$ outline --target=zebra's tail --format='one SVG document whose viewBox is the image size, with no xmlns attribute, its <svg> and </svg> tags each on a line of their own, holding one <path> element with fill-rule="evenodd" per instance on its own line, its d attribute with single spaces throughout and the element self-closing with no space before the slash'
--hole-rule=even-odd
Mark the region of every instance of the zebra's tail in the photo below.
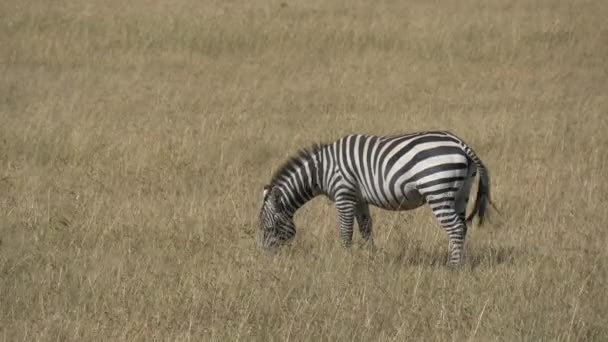
<svg viewBox="0 0 608 342">
<path fill-rule="evenodd" d="M 490 188 L 490 178 L 488 170 L 480 159 L 471 148 L 465 145 L 463 148 L 468 157 L 475 163 L 479 176 L 477 193 L 472 211 L 466 219 L 469 224 L 477 214 L 479 226 L 483 224 L 487 209 L 488 204 L 490 204 L 495 208 L 496 208 L 492 202 Z"/>
</svg>

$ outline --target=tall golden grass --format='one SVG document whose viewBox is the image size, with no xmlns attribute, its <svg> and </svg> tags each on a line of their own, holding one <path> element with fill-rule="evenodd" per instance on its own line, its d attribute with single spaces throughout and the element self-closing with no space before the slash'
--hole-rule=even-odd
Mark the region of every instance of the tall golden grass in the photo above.
<svg viewBox="0 0 608 342">
<path fill-rule="evenodd" d="M 501 340 L 604 341 L 608 339 L 608 163 L 608 2 L 599 0 L 447 1 L 177 1 L 30 1 L 6 0 L 0 2 L 0 338 L 5 341 L 32 340 L 180 340 L 358 340 Z M 258 250 L 254 239 L 263 186 L 282 161 L 301 147 L 352 132 L 386 134 L 429 129 L 449 129 L 470 143 L 489 168 L 499 209 L 484 226 L 469 228 L 466 266 L 454 272 L 445 267 L 448 240 L 427 209 L 397 213 L 373 209 L 378 252 L 356 247 L 347 252 L 339 246 L 336 213 L 330 202 L 318 197 L 297 214 L 298 233 L 294 246 L 273 257 Z"/>
</svg>

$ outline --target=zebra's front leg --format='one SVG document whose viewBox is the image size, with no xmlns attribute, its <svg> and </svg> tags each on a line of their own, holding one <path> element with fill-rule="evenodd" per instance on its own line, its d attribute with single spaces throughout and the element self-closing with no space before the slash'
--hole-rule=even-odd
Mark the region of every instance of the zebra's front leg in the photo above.
<svg viewBox="0 0 608 342">
<path fill-rule="evenodd" d="M 343 247 L 352 247 L 353 228 L 356 208 L 356 202 L 349 199 L 342 198 L 337 200 L 336 201 L 336 207 L 338 212 L 339 226 L 339 234 Z"/>
<path fill-rule="evenodd" d="M 356 217 L 359 229 L 361 235 L 363 240 L 367 243 L 368 248 L 375 249 L 375 245 L 373 237 L 373 222 L 370 213 L 368 203 L 360 202 L 357 204 Z"/>
</svg>

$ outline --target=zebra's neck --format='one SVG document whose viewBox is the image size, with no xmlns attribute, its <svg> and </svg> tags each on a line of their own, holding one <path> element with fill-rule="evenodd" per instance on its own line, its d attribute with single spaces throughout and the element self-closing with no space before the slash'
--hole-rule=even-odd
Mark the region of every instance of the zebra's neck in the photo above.
<svg viewBox="0 0 608 342">
<path fill-rule="evenodd" d="M 302 152 L 297 158 L 294 158 L 282 168 L 282 172 L 275 177 L 274 186 L 279 188 L 283 194 L 282 201 L 285 208 L 293 215 L 300 208 L 318 195 L 325 193 L 324 187 L 323 156 L 323 148 L 315 148 L 315 149 Z"/>
</svg>

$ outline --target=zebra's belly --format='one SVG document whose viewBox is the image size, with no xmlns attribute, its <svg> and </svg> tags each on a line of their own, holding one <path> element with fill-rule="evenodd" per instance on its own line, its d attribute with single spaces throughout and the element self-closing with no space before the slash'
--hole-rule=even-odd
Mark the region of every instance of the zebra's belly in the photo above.
<svg viewBox="0 0 608 342">
<path fill-rule="evenodd" d="M 410 187 L 405 186 L 405 189 L 393 191 L 384 191 L 376 195 L 369 194 L 365 194 L 365 201 L 372 205 L 383 209 L 396 211 L 411 210 L 418 208 L 425 204 L 425 199 L 414 186 Z"/>
<path fill-rule="evenodd" d="M 412 210 L 418 208 L 426 203 L 422 195 L 416 190 L 413 191 L 409 191 L 399 194 L 394 198 L 392 202 L 393 210 Z"/>
</svg>

